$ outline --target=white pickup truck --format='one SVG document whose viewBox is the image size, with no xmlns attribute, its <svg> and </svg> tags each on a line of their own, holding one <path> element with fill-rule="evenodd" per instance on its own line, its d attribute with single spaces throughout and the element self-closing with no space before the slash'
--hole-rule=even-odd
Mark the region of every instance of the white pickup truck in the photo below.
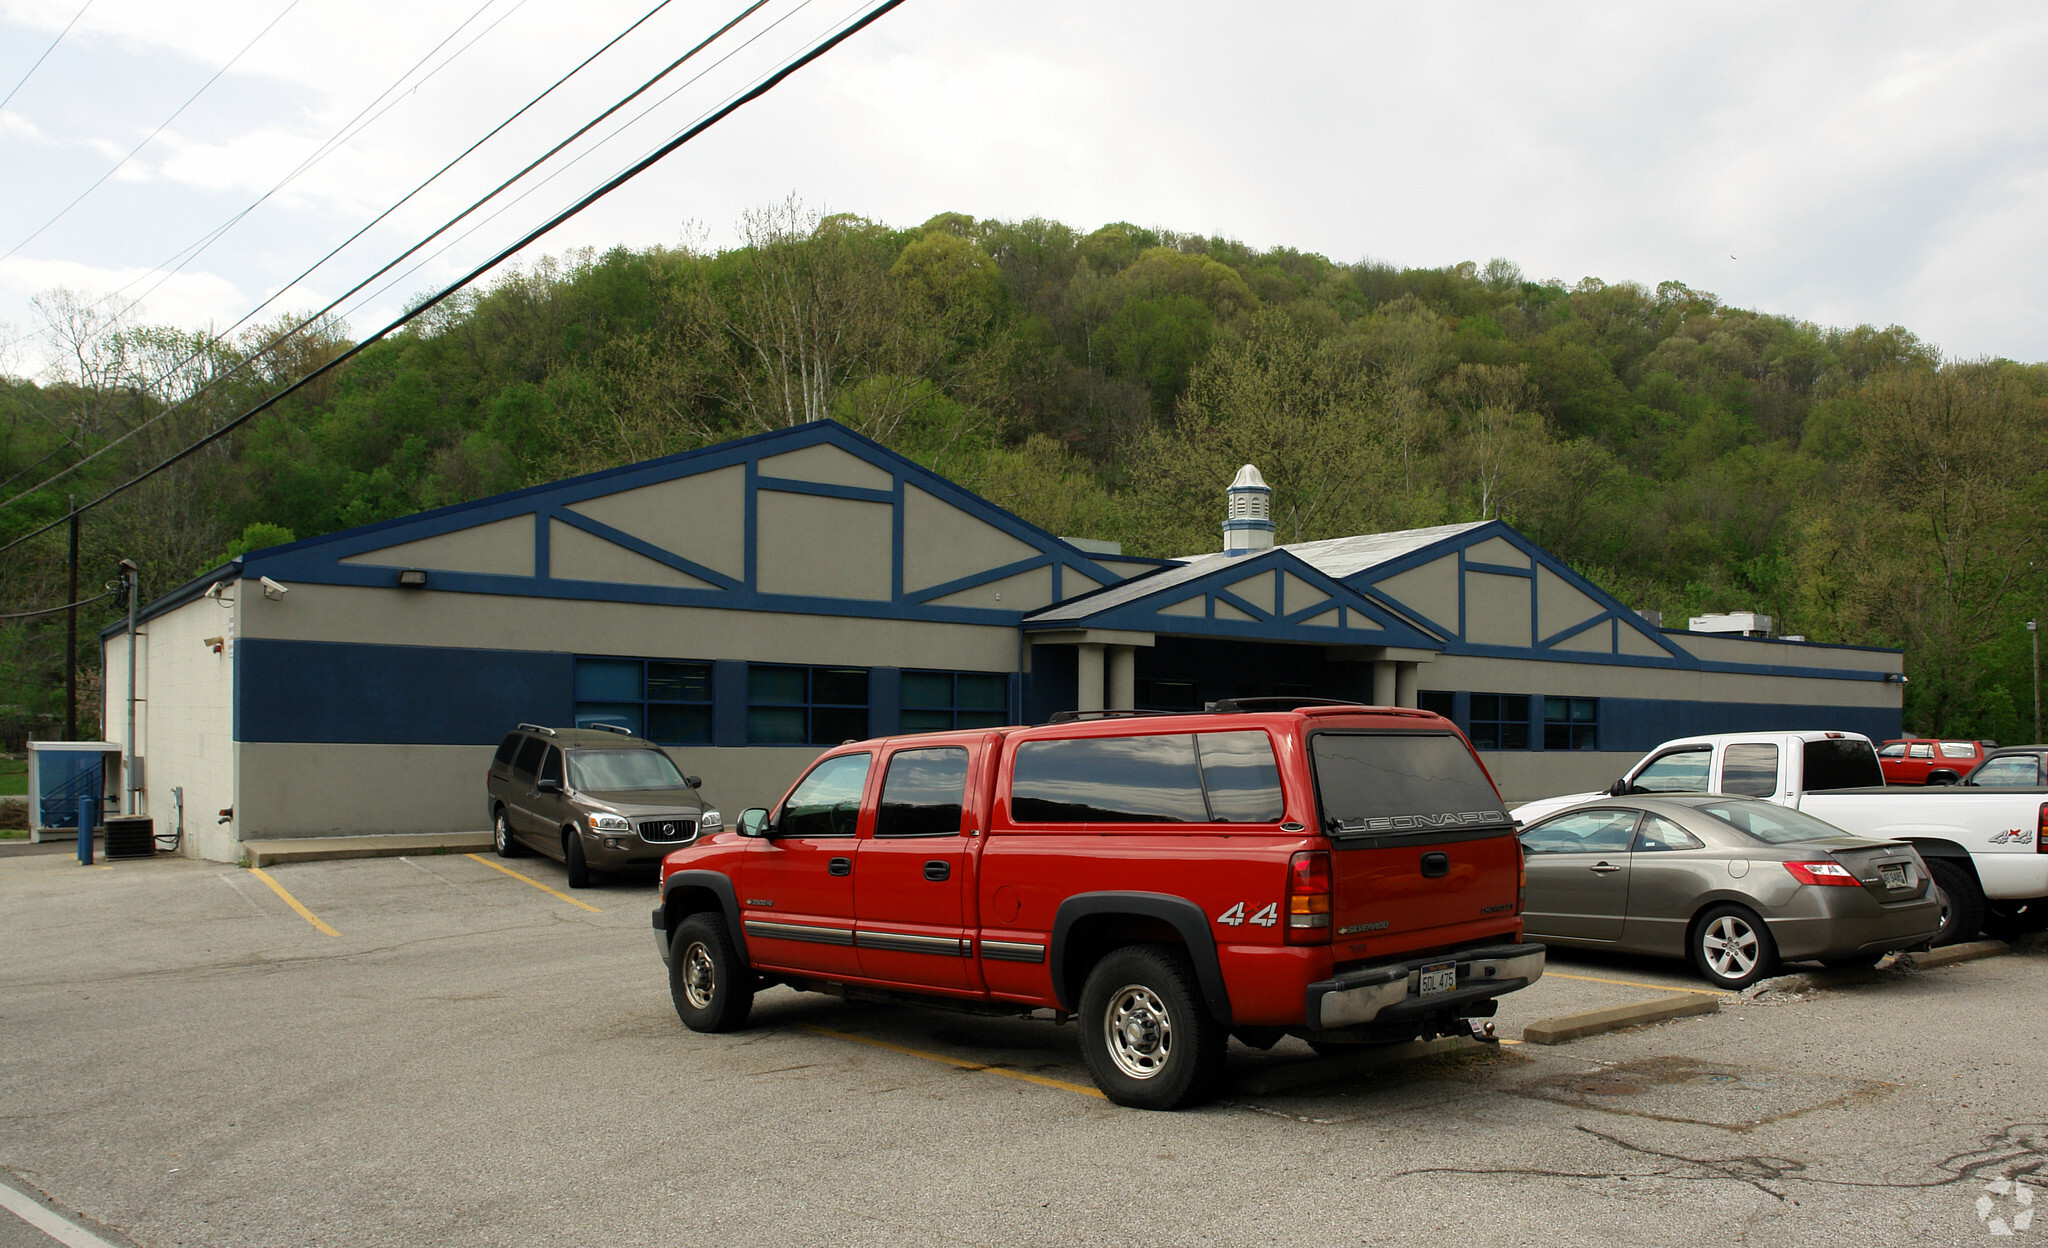
<svg viewBox="0 0 2048 1248">
<path fill-rule="evenodd" d="M 1945 899 L 1944 925 L 1936 945 L 1971 940 L 1988 924 L 2002 933 L 2048 926 L 2048 788 L 1886 787 L 1872 742 L 1860 734 L 1837 732 L 1727 734 L 1676 739 L 1657 746 L 1609 789 L 1605 796 L 1666 792 L 1713 793 L 1747 796 L 1795 808 L 1859 836 L 1910 842 L 1917 848 Z M 1513 814 L 1525 824 L 1603 794 L 1585 793 L 1536 801 L 1516 807 Z"/>
</svg>

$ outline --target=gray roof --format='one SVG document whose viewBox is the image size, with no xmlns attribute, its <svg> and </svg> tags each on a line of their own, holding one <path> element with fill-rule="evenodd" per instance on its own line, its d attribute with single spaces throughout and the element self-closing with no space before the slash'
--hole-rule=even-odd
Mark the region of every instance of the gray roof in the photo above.
<svg viewBox="0 0 2048 1248">
<path fill-rule="evenodd" d="M 1282 547 L 1332 578 L 1342 580 L 1451 537 L 1477 529 L 1493 522 L 1481 521 L 1376 534 L 1368 534 L 1286 545 Z"/>
<path fill-rule="evenodd" d="M 1032 623 L 1070 621 L 1087 618 L 1105 610 L 1124 605 L 1203 576 L 1231 557 L 1218 553 L 1192 557 L 1176 566 L 1116 583 L 1098 591 L 1045 608 L 1026 617 Z"/>
</svg>

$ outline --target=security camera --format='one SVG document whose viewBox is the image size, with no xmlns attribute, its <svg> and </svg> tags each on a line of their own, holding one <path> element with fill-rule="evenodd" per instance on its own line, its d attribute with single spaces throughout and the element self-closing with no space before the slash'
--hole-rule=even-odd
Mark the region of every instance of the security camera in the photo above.
<svg viewBox="0 0 2048 1248">
<path fill-rule="evenodd" d="M 259 580 L 266 598 L 273 600 L 279 600 L 288 592 L 288 588 L 266 576 L 260 576 Z"/>
</svg>

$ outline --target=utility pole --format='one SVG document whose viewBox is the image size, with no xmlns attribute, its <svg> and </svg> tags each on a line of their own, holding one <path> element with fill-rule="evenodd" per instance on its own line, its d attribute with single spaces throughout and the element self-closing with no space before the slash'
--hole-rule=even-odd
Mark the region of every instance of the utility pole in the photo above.
<svg viewBox="0 0 2048 1248">
<path fill-rule="evenodd" d="M 79 740 L 77 729 L 77 616 L 80 531 L 80 517 L 76 507 L 76 494 L 66 495 L 70 512 L 68 586 L 66 601 L 70 604 L 67 613 L 66 656 L 66 702 L 64 740 L 74 742 Z"/>
<path fill-rule="evenodd" d="M 136 778 L 136 720 L 138 568 L 131 560 L 123 559 L 119 564 L 126 587 L 128 603 L 127 620 L 128 639 L 127 704 L 124 779 L 127 795 L 126 813 L 131 816 L 138 814 L 140 788 Z"/>
<path fill-rule="evenodd" d="M 2040 676 L 2038 619 L 2028 621 L 2026 627 L 2029 632 L 2032 645 L 2032 661 L 2034 716 L 2034 731 L 2033 740 L 2038 743 L 2042 740 L 2041 721 Z"/>
</svg>

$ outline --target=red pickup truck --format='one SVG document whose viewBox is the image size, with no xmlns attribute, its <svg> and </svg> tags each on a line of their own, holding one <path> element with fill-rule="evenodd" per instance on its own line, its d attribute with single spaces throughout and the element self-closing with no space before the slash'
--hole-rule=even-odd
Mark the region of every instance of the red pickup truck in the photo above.
<svg viewBox="0 0 2048 1248">
<path fill-rule="evenodd" d="M 1338 704 L 1249 710 L 1251 699 L 1204 714 L 1084 716 L 1043 726 L 923 734 L 845 744 L 822 755 L 775 808 L 744 811 L 735 826 L 666 857 L 653 922 L 679 1016 L 691 1029 L 715 1033 L 743 1025 L 757 988 L 780 982 L 801 989 L 1008 1013 L 1047 1009 L 1079 1019 L 1083 1054 L 1100 1089 L 1119 1104 L 1166 1110 L 1200 1099 L 1217 1084 L 1229 1035 L 1263 1049 L 1291 1032 L 1321 1049 L 1455 1033 L 1489 1039 L 1498 997 L 1541 977 L 1544 948 L 1521 942 L 1522 860 L 1515 824 L 1470 744 L 1450 722 L 1428 712 Z"/>
</svg>

